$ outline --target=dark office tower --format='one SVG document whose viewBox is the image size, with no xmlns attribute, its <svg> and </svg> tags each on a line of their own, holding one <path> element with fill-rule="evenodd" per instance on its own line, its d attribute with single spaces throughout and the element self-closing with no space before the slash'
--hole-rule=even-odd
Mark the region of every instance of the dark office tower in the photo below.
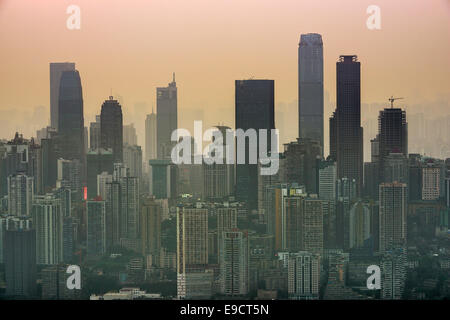
<svg viewBox="0 0 450 320">
<path fill-rule="evenodd" d="M 64 71 L 61 76 L 59 93 L 58 124 L 59 147 L 60 157 L 68 160 L 79 159 L 83 164 L 84 148 L 84 128 L 83 105 L 82 90 L 79 72 L 75 70 L 76 71 Z"/>
<path fill-rule="evenodd" d="M 4 257 L 5 267 L 6 289 L 6 296 L 28 297 L 32 297 L 36 295 L 36 234 L 34 229 L 31 229 L 31 220 L 23 220 L 18 227 L 6 231 L 4 237 Z"/>
<path fill-rule="evenodd" d="M 157 121 L 157 150 L 158 158 L 161 159 L 166 158 L 171 156 L 171 151 L 173 143 L 171 140 L 171 136 L 173 131 L 178 128 L 177 115 L 177 89 L 175 79 L 175 74 L 173 74 L 173 81 L 166 87 L 161 87 L 157 88 L 157 115 L 156 113 Z"/>
<path fill-rule="evenodd" d="M 362 189 L 363 175 L 363 130 L 361 126 L 361 112 L 360 81 L 360 62 L 357 61 L 357 56 L 340 56 L 339 60 L 336 65 L 337 83 L 336 135 L 336 151 L 338 170 L 338 178 L 346 177 L 350 179 L 356 179 L 357 191 L 359 195 Z"/>
<path fill-rule="evenodd" d="M 380 157 L 385 157 L 392 153 L 401 153 L 407 156 L 408 152 L 408 142 L 407 131 L 406 112 L 398 108 L 387 108 L 379 112 L 379 153 Z"/>
<path fill-rule="evenodd" d="M 63 71 L 75 71 L 75 63 L 63 62 L 65 63 L 50 63 L 50 118 L 51 116 L 50 122 L 50 126 L 55 129 L 58 130 L 59 121 L 58 117 L 59 113 L 59 98 L 60 82 Z"/>
<path fill-rule="evenodd" d="M 379 123 L 379 136 L 378 134 L 379 148 L 380 174 L 380 182 L 391 182 L 385 174 L 388 166 L 387 159 L 392 154 L 397 154 L 407 156 L 408 152 L 407 124 L 406 119 L 406 112 L 398 108 L 387 108 L 382 111 L 380 111 L 378 119 Z"/>
<path fill-rule="evenodd" d="M 323 102 L 323 46 L 321 34 L 310 33 L 301 35 L 298 51 L 298 75 L 299 113 L 299 138 L 309 138 L 318 141 L 323 148 L 323 113 L 324 109 Z"/>
<path fill-rule="evenodd" d="M 123 121 L 122 110 L 121 106 L 117 100 L 114 100 L 112 96 L 110 96 L 109 99 L 104 102 L 101 108 L 100 125 L 101 147 L 105 149 L 112 149 L 114 162 L 117 163 L 123 163 Z"/>
<path fill-rule="evenodd" d="M 255 129 L 259 135 L 259 129 L 267 129 L 267 141 L 268 151 L 271 151 L 270 136 L 270 130 L 275 128 L 274 109 L 274 80 L 235 80 L 235 126 L 236 130 L 241 129 L 245 132 L 249 129 Z M 257 157 L 259 161 L 259 138 L 258 141 L 258 147 L 250 151 L 249 138 L 245 138 L 245 164 L 236 164 L 236 195 L 239 201 L 247 201 L 250 210 L 257 209 L 258 199 L 257 193 L 258 187 L 258 168 L 257 164 L 249 164 L 249 152 L 258 152 Z"/>
</svg>

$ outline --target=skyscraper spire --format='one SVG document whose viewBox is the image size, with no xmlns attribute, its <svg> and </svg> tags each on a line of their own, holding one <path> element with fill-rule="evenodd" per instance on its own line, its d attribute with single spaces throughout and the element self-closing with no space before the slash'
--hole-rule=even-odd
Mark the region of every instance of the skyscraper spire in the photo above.
<svg viewBox="0 0 450 320">
<path fill-rule="evenodd" d="M 173 72 L 173 83 L 177 82 L 175 80 L 175 72 Z"/>
</svg>

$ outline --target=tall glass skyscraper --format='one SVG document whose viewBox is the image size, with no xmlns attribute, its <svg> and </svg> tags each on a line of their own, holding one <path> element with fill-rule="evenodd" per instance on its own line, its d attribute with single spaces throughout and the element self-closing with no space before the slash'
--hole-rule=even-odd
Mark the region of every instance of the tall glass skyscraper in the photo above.
<svg viewBox="0 0 450 320">
<path fill-rule="evenodd" d="M 315 33 L 301 34 L 298 52 L 298 75 L 299 115 L 299 138 L 309 138 L 318 141 L 322 148 L 323 154 L 323 114 L 324 110 L 323 95 L 323 44 L 321 35 Z"/>
<path fill-rule="evenodd" d="M 84 163 L 85 150 L 84 143 L 84 127 L 83 104 L 82 89 L 80 76 L 78 70 L 72 71 L 64 71 L 61 76 L 59 93 L 58 116 L 58 123 L 59 149 L 60 153 L 59 156 L 67 160 L 79 159 L 81 163 Z"/>
<path fill-rule="evenodd" d="M 165 158 L 170 157 L 173 143 L 171 141 L 171 135 L 174 130 L 178 128 L 177 117 L 177 89 L 175 79 L 175 74 L 173 74 L 173 81 L 166 87 L 161 87 L 157 88 L 157 150 L 158 158 L 162 159 Z"/>
<path fill-rule="evenodd" d="M 254 130 L 264 129 L 268 130 L 267 143 L 268 148 L 267 152 L 271 150 L 270 139 L 270 130 L 275 129 L 274 108 L 274 80 L 235 80 L 235 126 L 236 130 L 241 129 L 245 131 L 249 129 L 256 129 Z M 259 159 L 259 148 L 250 151 L 249 138 L 246 138 L 245 149 L 245 164 L 236 164 L 236 195 L 239 201 L 247 201 L 250 209 L 257 209 L 258 199 L 257 191 L 258 189 L 258 171 L 257 164 L 249 164 L 249 152 L 258 152 L 257 159 Z"/>
<path fill-rule="evenodd" d="M 337 87 L 337 106 L 335 114 L 333 116 L 333 129 L 330 129 L 330 135 L 337 135 L 329 141 L 337 144 L 330 146 L 330 150 L 335 150 L 338 168 L 338 178 L 342 178 L 355 179 L 358 193 L 362 191 L 363 173 L 363 129 L 361 126 L 361 107 L 360 84 L 360 63 L 355 55 L 340 56 L 339 60 L 336 65 Z"/>
<path fill-rule="evenodd" d="M 51 115 L 50 124 L 51 127 L 57 130 L 59 122 L 58 118 L 59 110 L 59 96 L 60 84 L 61 76 L 64 71 L 75 71 L 75 63 L 65 62 L 60 63 L 50 63 L 50 117 Z"/>
</svg>

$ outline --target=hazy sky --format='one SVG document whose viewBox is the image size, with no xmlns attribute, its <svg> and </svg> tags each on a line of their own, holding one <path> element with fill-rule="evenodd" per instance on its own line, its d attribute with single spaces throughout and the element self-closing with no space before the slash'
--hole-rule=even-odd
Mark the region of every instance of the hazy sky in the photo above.
<svg viewBox="0 0 450 320">
<path fill-rule="evenodd" d="M 335 64 L 340 54 L 357 54 L 362 66 L 362 103 L 383 102 L 391 95 L 407 97 L 402 103 L 411 105 L 427 101 L 447 101 L 450 91 L 450 5 L 448 0 L 369 0 L 309 1 L 291 0 L 83 0 L 0 0 L 0 137 L 12 137 L 10 130 L 18 130 L 30 135 L 48 119 L 49 99 L 49 62 L 73 61 L 80 72 L 83 87 L 86 126 L 91 121 L 110 92 L 123 98 L 125 119 L 136 120 L 131 114 L 146 113 L 147 109 L 137 112 L 136 103 L 147 102 L 148 112 L 155 103 L 155 87 L 167 85 L 175 71 L 179 92 L 180 126 L 193 119 L 190 109 L 202 109 L 205 118 L 223 122 L 230 126 L 234 125 L 234 80 L 253 77 L 275 79 L 276 106 L 285 106 L 297 99 L 297 50 L 300 33 L 316 32 L 322 34 L 324 43 L 325 90 L 329 95 L 326 118 L 335 100 Z M 71 3 L 81 7 L 81 30 L 66 29 L 66 9 Z M 373 4 L 381 7 L 381 30 L 370 30 L 366 27 L 367 7 Z M 285 129 L 296 134 L 297 114 L 283 114 L 291 125 Z M 19 117 L 26 117 L 27 123 L 18 123 Z"/>
</svg>

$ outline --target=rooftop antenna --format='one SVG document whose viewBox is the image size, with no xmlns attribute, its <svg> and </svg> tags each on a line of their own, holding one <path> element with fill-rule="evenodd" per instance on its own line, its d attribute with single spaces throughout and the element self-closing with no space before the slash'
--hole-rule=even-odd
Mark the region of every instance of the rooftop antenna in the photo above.
<svg viewBox="0 0 450 320">
<path fill-rule="evenodd" d="M 397 97 L 395 98 L 392 96 L 387 100 L 390 101 L 391 105 L 391 108 L 393 108 L 394 101 L 396 100 L 405 99 L 402 97 Z"/>
<path fill-rule="evenodd" d="M 173 72 L 173 82 L 175 82 L 175 72 Z"/>
</svg>

